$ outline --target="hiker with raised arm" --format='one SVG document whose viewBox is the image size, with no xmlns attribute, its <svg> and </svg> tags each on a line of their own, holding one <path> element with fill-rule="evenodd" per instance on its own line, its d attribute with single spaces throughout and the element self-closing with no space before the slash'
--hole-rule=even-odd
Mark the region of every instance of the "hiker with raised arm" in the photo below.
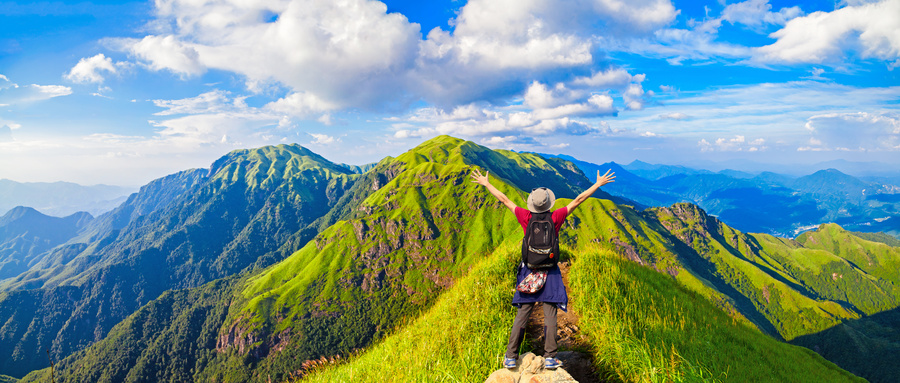
<svg viewBox="0 0 900 383">
<path fill-rule="evenodd" d="M 597 171 L 597 179 L 594 184 L 564 207 L 550 211 L 555 202 L 555 195 L 550 189 L 542 187 L 533 189 L 527 199 L 527 210 L 518 206 L 490 183 L 487 171 L 484 175 L 477 168 L 470 174 L 474 182 L 486 187 L 489 192 L 514 213 L 525 233 L 522 245 L 522 255 L 517 274 L 517 287 L 512 302 L 518 309 L 511 329 L 503 366 L 510 369 L 516 367 L 519 348 L 524 336 L 526 322 L 536 303 L 542 303 L 544 315 L 544 346 L 545 368 L 554 369 L 561 365 L 557 357 L 557 308 L 565 311 L 568 299 L 560 270 L 558 266 L 559 252 L 558 233 L 567 216 L 582 203 L 592 196 L 602 186 L 615 181 L 615 174 L 609 170 L 602 176 Z"/>
</svg>

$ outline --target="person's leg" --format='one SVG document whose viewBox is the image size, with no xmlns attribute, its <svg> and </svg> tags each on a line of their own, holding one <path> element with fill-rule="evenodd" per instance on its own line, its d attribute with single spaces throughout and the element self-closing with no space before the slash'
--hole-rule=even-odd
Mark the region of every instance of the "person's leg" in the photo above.
<svg viewBox="0 0 900 383">
<path fill-rule="evenodd" d="M 545 340 L 544 345 L 544 357 L 549 358 L 556 358 L 557 352 L 557 306 L 551 303 L 543 303 L 544 323 L 544 336 Z"/>
<path fill-rule="evenodd" d="M 528 304 L 521 304 L 519 307 L 510 332 L 509 342 L 505 356 L 508 358 L 518 358 L 518 350 L 524 336 L 525 326 L 534 306 L 533 302 Z"/>
</svg>

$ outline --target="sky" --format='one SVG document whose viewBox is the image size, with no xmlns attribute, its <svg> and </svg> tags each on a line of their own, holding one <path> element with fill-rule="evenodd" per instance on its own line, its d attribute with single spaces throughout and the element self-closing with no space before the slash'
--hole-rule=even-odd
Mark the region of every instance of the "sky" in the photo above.
<svg viewBox="0 0 900 383">
<path fill-rule="evenodd" d="M 789 173 L 792 166 L 836 160 L 900 164 L 900 0 L 864 1 L 484 0 L 391 1 L 343 0 L 160 0 L 147 1 L 0 1 L 0 177 L 20 182 L 66 182 L 135 186 L 184 169 L 206 167 L 231 150 L 286 143 L 302 145 L 334 162 L 361 165 L 402 153 L 436 135 L 447 134 L 493 148 L 569 155 L 592 163 L 641 161 L 666 164 L 757 163 Z"/>
</svg>

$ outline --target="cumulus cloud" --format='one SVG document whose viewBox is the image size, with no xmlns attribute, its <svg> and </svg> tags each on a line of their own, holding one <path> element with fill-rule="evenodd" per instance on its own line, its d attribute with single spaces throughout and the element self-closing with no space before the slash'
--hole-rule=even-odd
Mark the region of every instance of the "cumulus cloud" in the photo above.
<svg viewBox="0 0 900 383">
<path fill-rule="evenodd" d="M 805 127 L 810 133 L 809 145 L 800 148 L 800 150 L 814 150 L 875 151 L 893 151 L 900 150 L 900 114 L 892 112 L 878 113 L 858 112 L 854 113 L 832 113 L 816 115 L 809 118 Z"/>
<path fill-rule="evenodd" d="M 784 25 L 790 20 L 799 16 L 804 12 L 797 6 L 781 8 L 778 12 L 771 12 L 772 7 L 767 0 L 749 0 L 739 3 L 729 4 L 722 12 L 721 19 L 729 22 L 733 24 L 742 24 L 752 28 L 761 28 L 767 24 Z"/>
<path fill-rule="evenodd" d="M 336 142 L 340 142 L 340 139 L 324 134 L 309 133 L 309 135 L 315 139 L 310 144 L 320 145 L 324 145 L 331 144 Z"/>
<path fill-rule="evenodd" d="M 381 1 L 351 0 L 346 2 L 283 0 L 267 2 L 246 2 L 234 0 L 214 0 L 202 1 L 173 0 L 157 2 L 156 33 L 137 39 L 112 39 L 112 45 L 127 52 L 151 70 L 167 70 L 185 77 L 200 75 L 210 69 L 230 71 L 245 76 L 248 88 L 258 89 L 261 84 L 276 83 L 303 97 L 313 97 L 329 108 L 315 107 L 311 110 L 357 108 L 379 110 L 402 110 L 411 103 L 420 99 L 447 108 L 482 101 L 501 105 L 522 94 L 532 81 L 566 72 L 576 68 L 583 72 L 593 66 L 598 25 L 607 34 L 626 36 L 646 35 L 673 21 L 678 12 L 669 0 L 624 1 L 620 0 L 568 0 L 563 4 L 506 0 L 473 0 L 466 3 L 452 21 L 452 32 L 436 28 L 427 32 L 424 40 L 419 26 L 397 13 L 387 13 L 387 8 Z M 590 85 L 598 86 L 604 79 L 594 78 Z M 605 74 L 628 75 L 620 71 Z"/>
<path fill-rule="evenodd" d="M 764 62 L 831 64 L 840 64 L 851 53 L 865 59 L 887 60 L 894 67 L 900 64 L 900 24 L 900 0 L 884 0 L 879 2 L 853 5 L 838 9 L 832 12 L 815 12 L 806 16 L 796 18 L 788 22 L 783 29 L 774 32 L 769 36 L 778 40 L 774 43 L 757 49 L 755 59 Z"/>
<path fill-rule="evenodd" d="M 68 72 L 63 76 L 68 80 L 77 83 L 103 83 L 105 80 L 101 72 L 106 72 L 110 74 L 117 74 L 117 65 L 113 63 L 112 59 L 103 54 L 99 54 L 89 58 L 83 58 Z"/>
<path fill-rule="evenodd" d="M 182 147 L 195 147 L 222 144 L 233 146 L 270 143 L 279 140 L 283 137 L 275 137 L 279 133 L 285 134 L 296 128 L 290 118 L 296 116 L 297 110 L 281 100 L 259 107 L 253 107 L 246 104 L 246 96 L 234 96 L 229 91 L 215 90 L 193 97 L 174 100 L 153 100 L 154 105 L 163 109 L 154 114 L 166 118 L 149 122 L 160 130 L 156 131 L 157 138 Z"/>
<path fill-rule="evenodd" d="M 299 117 L 305 117 L 338 109 L 338 105 L 321 99 L 314 94 L 303 92 L 296 92 L 278 100 L 270 103 L 265 107 L 273 111 Z"/>
<path fill-rule="evenodd" d="M 200 54 L 193 44 L 180 41 L 174 36 L 155 36 L 151 35 L 140 39 L 124 39 L 119 42 L 127 51 L 146 64 L 148 68 L 155 71 L 168 70 L 186 77 L 194 76 L 204 73 L 207 68 L 201 61 Z"/>
</svg>

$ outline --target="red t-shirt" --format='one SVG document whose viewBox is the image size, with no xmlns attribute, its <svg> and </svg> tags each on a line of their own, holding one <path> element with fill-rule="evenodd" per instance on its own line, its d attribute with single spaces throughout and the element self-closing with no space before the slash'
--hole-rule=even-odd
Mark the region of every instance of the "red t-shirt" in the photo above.
<svg viewBox="0 0 900 383">
<path fill-rule="evenodd" d="M 552 212 L 551 218 L 554 224 L 557 235 L 568 214 L 568 210 L 567 207 L 562 207 Z M 527 226 L 532 214 L 529 210 L 520 207 L 516 207 L 515 212 L 516 217 L 523 229 L 524 234 L 527 230 Z"/>
</svg>

